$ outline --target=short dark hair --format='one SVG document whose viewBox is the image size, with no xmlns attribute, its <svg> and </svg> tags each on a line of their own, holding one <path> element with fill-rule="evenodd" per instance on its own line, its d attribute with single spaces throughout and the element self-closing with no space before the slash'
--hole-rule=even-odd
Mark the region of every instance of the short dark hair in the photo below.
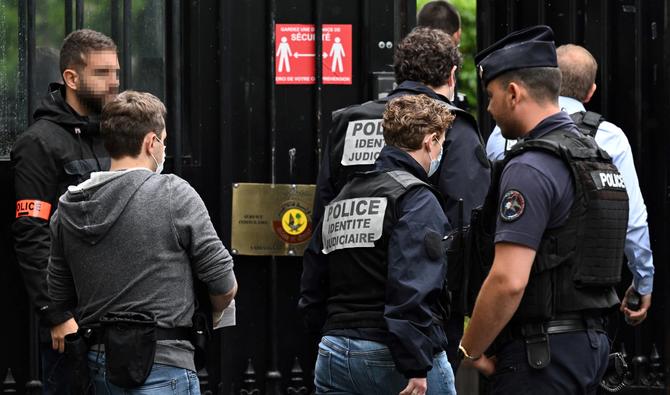
<svg viewBox="0 0 670 395">
<path fill-rule="evenodd" d="M 430 27 L 442 30 L 451 35 L 457 32 L 461 26 L 461 19 L 458 10 L 451 4 L 443 0 L 435 0 L 424 5 L 417 15 L 417 26 Z"/>
<path fill-rule="evenodd" d="M 383 131 L 384 139 L 387 145 L 409 150 L 419 149 L 424 138 L 427 134 L 436 133 L 440 136 L 450 127 L 454 117 L 446 106 L 436 100 L 424 95 L 405 95 L 392 99 L 387 103 L 383 117 Z"/>
<path fill-rule="evenodd" d="M 505 73 L 495 78 L 505 87 L 512 82 L 517 82 L 525 86 L 532 98 L 538 102 L 556 102 L 560 91 L 561 83 L 561 71 L 556 67 L 536 67 L 532 68 L 516 69 Z"/>
<path fill-rule="evenodd" d="M 102 33 L 88 29 L 76 30 L 67 35 L 61 48 L 60 55 L 60 67 L 61 75 L 67 68 L 73 68 L 78 71 L 86 66 L 86 56 L 92 51 L 98 51 L 109 50 L 116 51 L 117 47 L 113 40 Z"/>
<path fill-rule="evenodd" d="M 556 48 L 558 65 L 562 75 L 562 83 L 560 93 L 563 96 L 574 98 L 580 101 L 584 101 L 595 81 L 597 69 L 597 62 L 590 52 L 581 46 L 570 44 L 566 44 Z"/>
<path fill-rule="evenodd" d="M 396 82 L 413 81 L 420 82 L 433 87 L 439 87 L 445 84 L 449 78 L 453 66 L 461 67 L 461 55 L 451 37 L 443 31 L 437 29 L 422 27 L 416 27 L 397 45 L 394 57 L 394 69 Z"/>
<path fill-rule="evenodd" d="M 100 129 L 104 142 L 105 147 L 112 158 L 116 159 L 127 156 L 136 157 L 140 154 L 142 143 L 146 134 L 153 131 L 159 136 L 165 127 L 165 121 L 166 109 L 163 103 L 155 96 L 149 93 L 128 90 L 123 92 L 105 106 L 102 111 Z"/>
</svg>

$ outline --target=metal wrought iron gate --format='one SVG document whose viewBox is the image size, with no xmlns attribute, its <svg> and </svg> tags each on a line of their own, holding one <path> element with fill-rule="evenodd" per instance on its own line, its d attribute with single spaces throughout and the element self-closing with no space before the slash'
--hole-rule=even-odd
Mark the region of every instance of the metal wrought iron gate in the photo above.
<svg viewBox="0 0 670 395">
<path fill-rule="evenodd" d="M 44 95 L 48 82 L 59 80 L 58 53 L 63 37 L 73 29 L 85 27 L 105 32 L 115 40 L 119 49 L 122 88 L 150 91 L 165 101 L 168 109 L 169 142 L 166 169 L 187 179 L 200 193 L 225 244 L 230 246 L 232 184 L 238 182 L 314 184 L 319 164 L 321 145 L 330 126 L 330 113 L 338 108 L 368 100 L 390 86 L 393 46 L 414 25 L 416 8 L 414 0 L 247 0 L 243 1 L 111 0 L 0 0 L 0 186 L 0 256 L 0 301 L 4 317 L 0 334 L 5 341 L 0 353 L 0 391 L 22 393 L 37 385 L 36 358 L 28 302 L 12 253 L 9 229 L 12 219 L 13 198 L 9 152 L 16 135 L 27 127 L 36 102 Z M 311 379 L 317 340 L 305 337 L 296 308 L 302 262 L 299 257 L 234 257 L 240 289 L 237 299 L 237 326 L 214 335 L 206 370 L 199 372 L 205 393 L 232 394 L 303 394 L 311 392 Z M 314 25 L 313 81 L 308 84 L 275 84 L 275 31 L 278 25 Z M 321 66 L 324 58 L 323 25 L 347 25 L 351 30 L 351 45 L 345 52 L 351 59 L 349 80 L 339 84 L 324 83 Z"/>
<path fill-rule="evenodd" d="M 239 182 L 314 184 L 323 141 L 330 125 L 330 113 L 337 108 L 369 100 L 388 85 L 394 44 L 414 25 L 415 1 L 405 0 L 250 0 L 243 1 L 113 0 L 0 0 L 0 186 L 0 256 L 0 302 L 5 319 L 0 327 L 3 345 L 0 351 L 0 390 L 22 392 L 37 373 L 30 370 L 32 350 L 27 298 L 12 254 L 10 231 L 13 203 L 8 153 L 15 136 L 28 125 L 29 115 L 50 81 L 58 79 L 57 56 L 62 37 L 74 28 L 89 27 L 110 35 L 118 43 L 122 68 L 122 87 L 150 91 L 164 99 L 168 107 L 170 140 L 166 170 L 183 176 L 200 192 L 225 244 L 230 245 L 232 184 Z M 635 153 L 637 168 L 648 209 L 657 272 L 652 313 L 641 329 L 631 330 L 622 326 L 615 348 L 624 342 L 640 373 L 634 379 L 639 391 L 652 391 L 656 383 L 647 372 L 665 372 L 670 349 L 667 283 L 668 165 L 670 154 L 662 116 L 670 111 L 666 94 L 669 78 L 668 2 L 639 0 L 572 0 L 548 2 L 536 0 L 478 0 L 478 37 L 480 49 L 516 28 L 542 22 L 553 26 L 559 43 L 578 42 L 593 52 L 599 63 L 599 90 L 591 105 L 626 130 Z M 299 257 L 235 256 L 239 285 L 237 326 L 217 334 L 213 340 L 207 370 L 200 373 L 205 391 L 222 394 L 309 393 L 317 340 L 305 337 L 296 308 L 301 262 Z M 275 84 L 277 25 L 314 25 L 314 53 L 313 84 Z M 336 84 L 323 83 L 323 25 L 350 25 L 352 38 L 350 83 Z M 492 126 L 480 102 L 481 131 L 486 135 Z M 661 357 L 651 354 L 654 343 Z"/>
</svg>

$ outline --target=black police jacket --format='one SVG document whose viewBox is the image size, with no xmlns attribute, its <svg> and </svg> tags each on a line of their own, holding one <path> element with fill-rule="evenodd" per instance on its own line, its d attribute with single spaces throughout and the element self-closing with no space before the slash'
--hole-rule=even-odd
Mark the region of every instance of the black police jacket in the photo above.
<svg viewBox="0 0 670 395">
<path fill-rule="evenodd" d="M 59 84 L 50 84 L 48 95 L 42 100 L 33 115 L 35 122 L 18 137 L 11 151 L 16 207 L 15 219 L 12 225 L 15 255 L 22 273 L 30 299 L 38 313 L 42 324 L 50 327 L 66 321 L 73 315 L 50 302 L 46 281 L 48 260 L 50 251 L 49 219 L 57 207 L 59 197 L 64 193 L 69 185 L 76 185 L 86 180 L 93 171 L 109 170 L 110 160 L 100 136 L 98 122 L 77 114 L 64 100 L 64 86 Z"/>
<path fill-rule="evenodd" d="M 303 269 L 299 307 L 304 314 L 308 329 L 330 335 L 362 338 L 387 344 L 395 361 L 396 368 L 407 377 L 424 377 L 431 366 L 433 354 L 446 346 L 446 338 L 441 327 L 439 299 L 447 269 L 440 238 L 450 229 L 436 192 L 427 183 L 426 172 L 411 156 L 398 148 L 385 146 L 378 158 L 375 171 L 355 176 L 328 207 L 322 221 L 318 225 L 303 258 Z M 386 200 L 381 232 L 378 239 L 370 236 L 380 223 L 375 223 L 370 210 L 378 210 L 380 197 Z M 358 223 L 353 231 L 351 221 L 365 221 L 369 223 Z M 370 202 L 359 203 L 362 199 Z"/>
<path fill-rule="evenodd" d="M 333 123 L 326 145 L 317 182 L 317 188 L 314 205 L 314 222 L 318 222 L 323 212 L 323 207 L 333 199 L 352 175 L 356 172 L 373 169 L 374 158 L 368 158 L 367 164 L 359 165 L 344 165 L 349 159 L 343 153 L 347 132 L 359 130 L 370 138 L 381 137 L 381 120 L 387 101 L 399 96 L 423 94 L 447 104 L 456 117 L 452 126 L 447 132 L 443 148 L 442 162 L 437 172 L 431 177 L 430 182 L 435 185 L 445 198 L 445 212 L 451 224 L 457 224 L 460 216 L 458 209 L 458 200 L 463 199 L 463 213 L 462 217 L 464 225 L 468 225 L 471 209 L 482 204 L 490 184 L 490 165 L 485 153 L 483 142 L 475 119 L 470 114 L 451 105 L 448 99 L 419 82 L 405 81 L 385 98 L 352 106 L 333 112 Z M 376 122 L 362 123 L 367 120 Z M 364 158 L 350 158 L 355 160 Z"/>
</svg>

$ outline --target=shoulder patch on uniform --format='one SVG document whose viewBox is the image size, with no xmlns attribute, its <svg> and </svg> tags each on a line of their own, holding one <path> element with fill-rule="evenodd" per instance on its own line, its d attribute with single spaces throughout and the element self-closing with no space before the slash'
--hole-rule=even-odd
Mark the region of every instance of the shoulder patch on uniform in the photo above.
<svg viewBox="0 0 670 395">
<path fill-rule="evenodd" d="M 525 210 L 525 199 L 523 195 L 520 191 L 512 189 L 507 191 L 503 196 L 501 200 L 500 207 L 500 216 L 502 220 L 507 222 L 511 222 L 516 220 L 522 216 Z"/>
</svg>

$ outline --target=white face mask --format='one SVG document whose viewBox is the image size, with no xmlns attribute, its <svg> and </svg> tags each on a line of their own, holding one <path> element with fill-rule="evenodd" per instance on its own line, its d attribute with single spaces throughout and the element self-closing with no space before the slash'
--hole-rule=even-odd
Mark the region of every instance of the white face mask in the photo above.
<svg viewBox="0 0 670 395">
<path fill-rule="evenodd" d="M 436 159 L 431 159 L 430 166 L 427 174 L 429 178 L 430 177 L 437 171 L 441 161 L 443 153 L 443 149 L 441 145 L 440 150 L 440 151 Z M 429 159 L 430 157 L 430 152 L 429 154 Z"/>
<path fill-rule="evenodd" d="M 164 166 L 166 154 L 166 147 L 164 143 L 156 136 L 154 136 L 158 142 L 159 141 L 163 146 L 163 156 L 161 162 L 159 163 L 156 159 L 152 153 L 151 155 L 157 167 L 155 171 L 155 173 L 160 174 L 162 173 Z"/>
</svg>

